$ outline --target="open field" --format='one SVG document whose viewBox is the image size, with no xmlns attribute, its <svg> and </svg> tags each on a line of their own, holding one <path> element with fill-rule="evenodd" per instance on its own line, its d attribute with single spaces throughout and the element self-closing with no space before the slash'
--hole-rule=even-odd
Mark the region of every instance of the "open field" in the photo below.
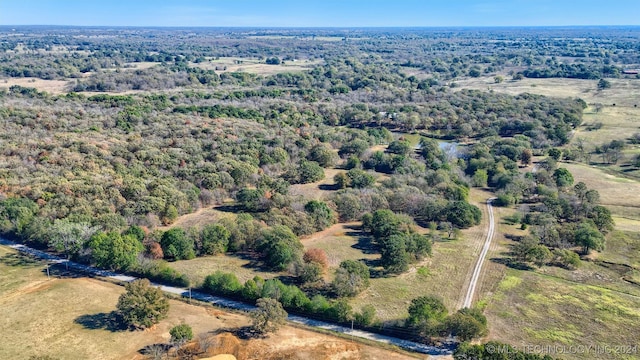
<svg viewBox="0 0 640 360">
<path fill-rule="evenodd" d="M 614 140 L 626 140 L 634 134 L 640 132 L 640 108 L 628 106 L 613 106 L 607 105 L 596 110 L 595 106 L 591 106 L 585 110 L 583 117 L 583 125 L 577 128 L 573 139 L 582 138 L 587 143 L 597 145 Z M 595 124 L 602 124 L 601 128 L 597 130 L 589 130 Z M 598 161 L 597 156 L 595 154 L 592 161 Z M 629 147 L 634 148 L 634 146 Z"/>
<path fill-rule="evenodd" d="M 0 79 L 0 88 L 8 89 L 12 86 L 16 85 L 24 87 L 36 88 L 39 91 L 44 91 L 51 94 L 62 94 L 67 92 L 67 86 L 69 82 L 65 80 L 45 80 L 37 78 L 30 78 L 6 78 Z"/>
<path fill-rule="evenodd" d="M 299 72 L 311 70 L 315 66 L 321 64 L 323 60 L 308 60 L 286 61 L 278 65 L 271 65 L 257 59 L 245 58 L 236 58 L 231 57 L 214 59 L 205 62 L 197 63 L 190 63 L 191 66 L 207 70 L 214 70 L 218 73 L 231 72 L 244 72 L 262 75 L 271 75 L 279 73 L 292 72 Z"/>
<path fill-rule="evenodd" d="M 317 182 L 291 185 L 288 193 L 293 196 L 302 196 L 308 200 L 318 200 L 325 199 L 335 191 L 331 190 L 335 184 L 333 177 L 339 173 L 346 173 L 346 170 L 342 169 L 324 169 L 325 178 Z"/>
<path fill-rule="evenodd" d="M 486 311 L 489 320 L 490 338 L 506 342 L 518 347 L 530 345 L 559 346 L 596 346 L 637 345 L 640 341 L 640 298 L 593 286 L 576 283 L 528 271 L 508 270 L 507 275 L 500 284 L 497 293 L 488 300 Z M 575 354 L 549 354 L 568 359 L 592 358 L 597 359 L 636 359 L 638 354 L 605 353 Z"/>
<path fill-rule="evenodd" d="M 609 207 L 613 214 L 617 216 L 634 220 L 640 220 L 640 183 L 636 181 L 619 177 L 606 173 L 598 168 L 582 164 L 564 163 L 559 167 L 566 167 L 573 175 L 575 182 L 583 181 L 589 188 L 599 191 L 601 204 Z"/>
<path fill-rule="evenodd" d="M 191 227 L 200 228 L 203 226 L 220 220 L 224 218 L 235 218 L 235 215 L 231 213 L 225 212 L 209 207 L 203 207 L 192 213 L 181 216 L 173 223 L 169 226 L 164 226 L 156 228 L 165 231 L 174 227 L 180 227 L 184 229 L 193 228 Z"/>
<path fill-rule="evenodd" d="M 342 223 L 336 224 L 322 231 L 301 239 L 305 249 L 318 248 L 326 252 L 329 262 L 329 266 L 336 269 L 342 261 L 351 259 L 360 260 L 372 260 L 379 259 L 380 255 L 376 253 L 370 253 L 363 251 L 363 247 L 369 240 L 368 236 L 360 230 L 361 222 L 351 222 L 349 223 Z"/>
<path fill-rule="evenodd" d="M 640 79 L 609 79 L 612 88 L 600 91 L 596 90 L 598 80 L 592 80 L 557 78 L 536 79 L 528 78 L 516 81 L 506 79 L 501 83 L 495 83 L 493 76 L 486 77 L 470 78 L 454 81 L 459 89 L 468 89 L 488 90 L 515 95 L 526 93 L 538 94 L 547 96 L 565 98 L 570 97 L 574 98 L 578 97 L 590 104 L 598 104 L 631 107 L 635 105 L 640 105 L 638 98 L 640 94 Z"/>
<path fill-rule="evenodd" d="M 407 355 L 361 344 L 293 327 L 286 326 L 277 333 L 265 339 L 241 340 L 227 332 L 249 324 L 247 316 L 223 312 L 208 306 L 196 306 L 172 299 L 169 317 L 154 327 L 144 331 L 129 331 L 116 329 L 108 318 L 123 290 L 120 286 L 87 278 L 65 278 L 53 277 L 49 281 L 43 272 L 44 264 L 25 257 L 6 247 L 0 247 L 0 326 L 3 330 L 3 338 L 0 342 L 0 359 L 25 359 L 37 355 L 47 355 L 54 359 L 140 359 L 145 358 L 137 352 L 145 346 L 157 343 L 166 343 L 169 339 L 169 329 L 176 324 L 186 323 L 193 327 L 194 334 L 212 333 L 215 343 L 207 355 L 230 353 L 241 359 L 309 359 L 388 359 L 395 360 L 413 358 Z"/>
<path fill-rule="evenodd" d="M 190 281 L 192 286 L 197 286 L 201 284 L 206 276 L 218 271 L 234 273 L 242 283 L 247 280 L 257 276 L 267 279 L 285 275 L 284 273 L 272 272 L 259 268 L 257 264 L 253 264 L 251 260 L 231 255 L 221 255 L 217 256 L 212 256 L 200 257 L 190 260 L 183 260 L 169 263 L 171 267 L 181 273 L 186 274 Z"/>
</svg>

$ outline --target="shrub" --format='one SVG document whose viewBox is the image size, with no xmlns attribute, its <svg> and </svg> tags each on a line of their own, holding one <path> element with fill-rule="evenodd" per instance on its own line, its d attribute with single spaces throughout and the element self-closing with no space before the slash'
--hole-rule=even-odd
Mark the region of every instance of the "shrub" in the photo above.
<svg viewBox="0 0 640 360">
<path fill-rule="evenodd" d="M 204 290 L 210 293 L 214 294 L 218 294 L 228 296 L 235 296 L 239 294 L 243 287 L 237 278 L 234 273 L 224 273 L 220 271 L 216 271 L 215 273 L 211 274 L 206 277 L 202 286 Z"/>
<path fill-rule="evenodd" d="M 354 260 L 346 260 L 341 262 L 340 266 L 336 271 L 336 275 L 332 283 L 332 287 L 335 293 L 339 296 L 354 296 L 361 292 L 369 286 L 369 281 L 370 275 L 369 268 L 362 262 Z"/>
<path fill-rule="evenodd" d="M 193 339 L 193 332 L 191 326 L 184 324 L 174 326 L 169 332 L 171 337 L 170 341 L 180 346 L 185 343 Z"/>
</svg>

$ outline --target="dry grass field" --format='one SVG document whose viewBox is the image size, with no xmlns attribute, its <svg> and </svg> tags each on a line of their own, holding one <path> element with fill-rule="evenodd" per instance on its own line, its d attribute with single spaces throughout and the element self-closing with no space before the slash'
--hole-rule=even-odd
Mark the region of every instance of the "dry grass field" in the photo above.
<svg viewBox="0 0 640 360">
<path fill-rule="evenodd" d="M 180 227 L 184 229 L 193 228 L 191 227 L 200 228 L 205 225 L 219 221 L 224 218 L 231 218 L 235 219 L 235 214 L 227 212 L 223 212 L 214 208 L 209 207 L 205 208 L 201 208 L 192 213 L 181 216 L 173 223 L 169 226 L 163 226 L 156 228 L 165 231 L 174 227 Z"/>
<path fill-rule="evenodd" d="M 0 80 L 0 88 L 8 89 L 12 86 L 16 85 L 24 87 L 36 88 L 39 91 L 44 91 L 51 94 L 62 94 L 67 92 L 67 87 L 69 82 L 65 80 L 45 80 L 37 78 L 5 78 Z"/>
<path fill-rule="evenodd" d="M 581 164 L 576 164 L 564 163 L 559 166 L 565 167 L 572 173 L 576 182 L 582 181 L 590 188 L 597 190 L 600 195 L 600 200 L 601 204 L 609 207 L 613 214 L 619 217 L 640 221 L 640 182 L 629 179 L 619 177 L 606 173 L 598 168 Z M 640 229 L 636 228 L 636 231 Z"/>
<path fill-rule="evenodd" d="M 256 59 L 228 57 L 230 58 L 222 58 L 212 59 L 208 61 L 199 63 L 192 63 L 191 66 L 209 70 L 214 70 L 218 73 L 229 72 L 243 72 L 261 75 L 271 75 L 279 73 L 292 72 L 297 72 L 310 71 L 313 67 L 322 63 L 322 60 L 306 60 L 286 61 L 278 65 L 271 65 Z"/>
<path fill-rule="evenodd" d="M 61 278 L 53 276 L 49 281 L 43 272 L 44 263 L 27 258 L 8 248 L 0 246 L 0 326 L 3 335 L 0 341 L 0 359 L 28 359 L 33 356 L 49 356 L 53 359 L 141 359 L 145 358 L 138 351 L 148 345 L 167 342 L 170 338 L 169 329 L 173 326 L 185 322 L 193 328 L 194 334 L 209 334 L 213 345 L 204 357 L 222 353 L 234 354 L 238 360 L 255 359 L 346 359 L 397 360 L 423 357 L 399 353 L 293 327 L 287 326 L 265 339 L 241 340 L 232 335 L 229 331 L 249 324 L 249 319 L 243 315 L 224 312 L 208 306 L 191 305 L 171 299 L 169 316 L 159 324 L 145 331 L 130 331 L 114 329 L 108 319 L 109 313 L 114 310 L 119 295 L 124 291 L 122 287 L 109 283 L 87 278 Z"/>
<path fill-rule="evenodd" d="M 171 262 L 170 266 L 179 272 L 187 275 L 190 281 L 192 286 L 197 286 L 201 284 L 206 276 L 218 271 L 234 273 L 242 283 L 247 280 L 257 276 L 267 279 L 285 275 L 284 273 L 272 272 L 259 268 L 257 264 L 253 264 L 251 260 L 231 255 L 221 255 L 217 256 L 212 256 L 200 257 L 190 260 L 184 260 Z"/>
</svg>

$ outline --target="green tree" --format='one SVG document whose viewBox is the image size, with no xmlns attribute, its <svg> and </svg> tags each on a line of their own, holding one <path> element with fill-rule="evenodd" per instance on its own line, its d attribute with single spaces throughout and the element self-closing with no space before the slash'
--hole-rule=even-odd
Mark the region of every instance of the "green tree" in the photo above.
<svg viewBox="0 0 640 360">
<path fill-rule="evenodd" d="M 445 327 L 448 332 L 462 341 L 468 341 L 474 338 L 485 335 L 487 330 L 486 327 L 486 318 L 481 314 L 485 321 L 484 325 L 477 317 L 463 311 L 469 309 L 462 309 L 445 320 Z"/>
<path fill-rule="evenodd" d="M 171 328 L 169 332 L 171 337 L 170 342 L 180 347 L 187 342 L 193 339 L 193 332 L 191 326 L 184 324 L 180 324 Z"/>
<path fill-rule="evenodd" d="M 339 296 L 354 296 L 358 294 L 368 287 L 370 275 L 369 268 L 362 262 L 354 260 L 343 260 L 336 271 L 336 275 L 332 283 L 332 287 L 335 293 Z"/>
<path fill-rule="evenodd" d="M 322 277 L 323 269 L 321 265 L 317 263 L 313 262 L 308 262 L 310 263 L 305 263 L 301 264 L 298 276 L 303 283 L 313 283 L 320 280 Z"/>
<path fill-rule="evenodd" d="M 38 205 L 34 202 L 26 198 L 7 198 L 7 199 L 0 201 L 0 231 L 5 232 L 10 232 L 14 231 L 18 234 L 22 234 L 23 232 L 31 222 L 38 210 Z"/>
<path fill-rule="evenodd" d="M 363 226 L 368 227 L 373 236 L 377 241 L 381 239 L 387 238 L 394 234 L 400 233 L 401 221 L 391 210 L 383 209 L 374 212 L 371 217 L 368 225 L 363 220 Z"/>
<path fill-rule="evenodd" d="M 572 186 L 574 181 L 574 179 L 572 175 L 567 168 L 559 168 L 554 171 L 553 176 L 555 180 L 557 186 L 562 188 Z"/>
<path fill-rule="evenodd" d="M 533 155 L 531 149 L 525 149 L 521 152 L 520 157 L 521 165 L 528 166 L 531 164 Z"/>
<path fill-rule="evenodd" d="M 447 221 L 451 223 L 455 226 L 459 228 L 467 228 L 479 224 L 481 219 L 482 214 L 479 208 L 465 201 L 453 201 L 449 203 L 446 209 L 446 217 Z"/>
<path fill-rule="evenodd" d="M 340 172 L 335 175 L 333 179 L 336 187 L 339 189 L 344 189 L 351 185 L 350 184 L 348 176 L 344 173 Z"/>
<path fill-rule="evenodd" d="M 335 163 L 337 159 L 337 154 L 330 146 L 323 144 L 317 144 L 311 148 L 307 157 L 308 160 L 317 162 L 321 166 L 325 168 L 332 167 Z"/>
<path fill-rule="evenodd" d="M 236 197 L 237 203 L 247 211 L 252 212 L 264 211 L 265 209 L 263 202 L 264 196 L 264 192 L 259 189 L 255 189 L 243 188 L 237 192 Z"/>
<path fill-rule="evenodd" d="M 575 243 L 583 248 L 583 253 L 588 254 L 591 249 L 598 251 L 604 250 L 604 245 L 605 241 L 604 236 L 592 223 L 585 221 L 579 225 L 574 234 Z"/>
<path fill-rule="evenodd" d="M 160 243 L 165 257 L 177 260 L 192 259 L 195 257 L 194 242 L 185 232 L 182 228 L 176 228 L 178 227 L 167 230 L 161 237 Z"/>
<path fill-rule="evenodd" d="M 142 243 L 133 235 L 121 235 L 116 232 L 104 233 L 100 232 L 93 235 L 89 241 L 89 247 L 91 250 L 91 257 L 96 266 L 112 270 L 126 270 L 135 264 L 138 254 L 144 250 Z"/>
<path fill-rule="evenodd" d="M 124 321 L 126 325 L 136 328 L 146 328 L 151 326 L 166 318 L 169 310 L 169 303 L 160 289 L 152 287 L 149 281 L 145 279 L 131 281 L 125 285 L 126 292 L 120 296 L 116 307 Z"/>
<path fill-rule="evenodd" d="M 258 241 L 257 250 L 261 253 L 264 263 L 268 266 L 276 270 L 284 270 L 292 263 L 297 260 L 301 259 L 303 247 L 296 235 L 287 227 L 283 225 L 277 225 L 263 230 Z"/>
<path fill-rule="evenodd" d="M 472 179 L 473 181 L 473 185 L 476 187 L 486 187 L 487 185 L 488 179 L 488 175 L 486 170 L 484 169 L 477 169 L 474 174 Z"/>
<path fill-rule="evenodd" d="M 581 262 L 580 258 L 578 254 L 568 249 L 555 249 L 553 252 L 552 251 L 555 263 L 570 270 L 575 269 L 580 266 Z"/>
<path fill-rule="evenodd" d="M 269 298 L 259 298 L 256 303 L 257 309 L 251 312 L 252 324 L 253 330 L 260 334 L 265 334 L 277 331 L 281 326 L 285 324 L 288 314 L 283 308 L 281 303 L 275 299 Z"/>
<path fill-rule="evenodd" d="M 559 161 L 562 155 L 562 151 L 560 149 L 556 148 L 550 148 L 548 151 L 548 156 L 555 160 L 555 161 Z"/>
<path fill-rule="evenodd" d="M 167 206 L 163 212 L 162 221 L 164 225 L 169 225 L 173 223 L 177 218 L 179 215 L 177 208 L 173 205 L 167 205 Z"/>
<path fill-rule="evenodd" d="M 202 228 L 200 237 L 201 239 L 201 253 L 208 255 L 212 255 L 225 253 L 227 251 L 231 235 L 231 233 L 223 226 L 219 224 L 208 224 Z"/>
<path fill-rule="evenodd" d="M 417 328 L 423 336 L 432 336 L 437 334 L 440 330 L 442 323 L 446 319 L 448 312 L 441 299 L 433 296 L 422 296 L 412 300 L 408 310 L 409 316 L 407 320 L 408 325 Z"/>
<path fill-rule="evenodd" d="M 591 210 L 588 215 L 588 216 L 594 223 L 600 232 L 605 234 L 614 229 L 615 224 L 610 211 L 608 208 L 599 205 L 595 205 Z"/>
<path fill-rule="evenodd" d="M 302 161 L 299 166 L 299 179 L 298 183 L 303 184 L 310 183 L 322 180 L 325 177 L 324 170 L 317 162 L 313 161 Z"/>
<path fill-rule="evenodd" d="M 597 86 L 598 90 L 602 90 L 611 88 L 611 84 L 608 80 L 604 79 L 600 79 L 597 84 Z"/>
<path fill-rule="evenodd" d="M 355 168 L 348 170 L 346 175 L 349 179 L 348 183 L 350 187 L 357 188 L 364 188 L 369 187 L 375 183 L 375 177 L 372 175 L 360 169 Z"/>
<path fill-rule="evenodd" d="M 246 281 L 241 291 L 241 295 L 243 299 L 248 300 L 256 300 L 261 297 L 262 287 L 265 282 L 263 279 L 256 275 L 254 278 Z"/>
<path fill-rule="evenodd" d="M 334 213 L 325 202 L 316 200 L 312 200 L 305 204 L 304 208 L 305 210 L 313 220 L 315 227 L 316 231 L 320 231 L 334 224 L 336 220 Z"/>
<path fill-rule="evenodd" d="M 389 152 L 395 154 L 403 155 L 407 155 L 411 150 L 411 146 L 408 140 L 394 140 L 388 145 L 387 150 Z"/>
<path fill-rule="evenodd" d="M 122 235 L 125 236 L 129 235 L 133 236 L 141 243 L 143 242 L 146 236 L 145 232 L 141 227 L 136 225 L 132 225 L 123 232 Z"/>
<path fill-rule="evenodd" d="M 380 247 L 381 257 L 380 262 L 385 269 L 387 271 L 391 273 L 400 273 L 405 271 L 408 269 L 409 261 L 409 255 L 406 250 L 405 234 L 394 234 L 385 239 L 380 242 Z"/>
<path fill-rule="evenodd" d="M 431 255 L 432 251 L 432 244 L 431 240 L 426 236 L 416 233 L 405 234 L 404 239 L 407 253 L 411 258 L 411 260 L 420 260 L 425 257 Z"/>
</svg>

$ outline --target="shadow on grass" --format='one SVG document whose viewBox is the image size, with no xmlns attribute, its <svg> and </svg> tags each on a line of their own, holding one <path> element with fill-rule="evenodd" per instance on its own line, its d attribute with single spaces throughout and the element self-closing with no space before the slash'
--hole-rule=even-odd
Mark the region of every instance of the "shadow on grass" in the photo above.
<svg viewBox="0 0 640 360">
<path fill-rule="evenodd" d="M 353 248 L 359 250 L 365 254 L 375 254 L 379 253 L 377 246 L 373 242 L 372 237 L 361 231 L 350 231 L 345 233 L 346 235 L 357 239 L 357 243 L 351 246 Z"/>
<path fill-rule="evenodd" d="M 321 184 L 317 187 L 321 190 L 328 191 L 336 191 L 340 189 L 340 187 L 336 184 Z"/>
<path fill-rule="evenodd" d="M 16 267 L 31 268 L 43 266 L 45 264 L 40 260 L 22 253 L 10 253 L 0 257 L 0 263 L 9 266 Z"/>
<path fill-rule="evenodd" d="M 100 313 L 88 315 L 82 315 L 76 318 L 74 322 L 83 326 L 84 328 L 92 330 L 107 330 L 113 332 L 127 331 L 127 326 L 123 324 L 120 317 L 117 312 L 113 311 L 108 313 Z"/>
<path fill-rule="evenodd" d="M 492 262 L 504 265 L 510 268 L 518 270 L 522 270 L 526 271 L 533 270 L 534 268 L 526 264 L 509 257 L 495 257 L 490 259 Z"/>
<path fill-rule="evenodd" d="M 51 264 L 49 267 L 49 275 L 53 277 L 60 278 L 92 278 L 96 276 L 90 273 L 85 273 L 81 271 L 72 268 L 68 268 L 63 264 Z M 46 266 L 41 272 L 46 275 L 47 271 Z"/>
<path fill-rule="evenodd" d="M 241 326 L 243 327 L 231 328 L 221 328 L 208 332 L 212 335 L 217 335 L 225 333 L 229 333 L 235 336 L 240 339 L 247 340 L 251 339 L 264 338 L 266 337 L 266 335 L 258 332 L 251 326 Z"/>
</svg>

